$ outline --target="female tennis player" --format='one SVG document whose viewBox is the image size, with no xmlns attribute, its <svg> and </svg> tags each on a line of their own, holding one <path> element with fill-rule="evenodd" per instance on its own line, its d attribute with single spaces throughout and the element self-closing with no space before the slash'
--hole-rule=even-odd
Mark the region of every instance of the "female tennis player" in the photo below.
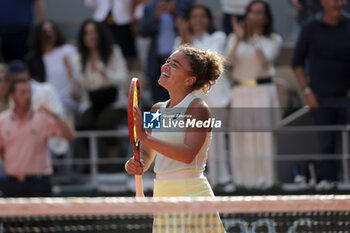
<svg viewBox="0 0 350 233">
<path fill-rule="evenodd" d="M 214 196 L 213 192 L 206 178 L 203 174 L 207 158 L 207 152 L 210 144 L 211 132 L 211 128 L 199 129 L 193 127 L 185 129 L 187 131 L 168 132 L 144 131 L 142 125 L 142 120 L 141 111 L 136 107 L 134 110 L 135 116 L 136 132 L 137 136 L 141 142 L 141 163 L 132 158 L 128 160 L 125 167 L 128 174 L 140 175 L 147 171 L 153 161 L 155 160 L 154 172 L 156 173 L 156 178 L 154 181 L 154 197 L 195 196 Z M 168 91 L 170 98 L 168 101 L 157 103 L 153 106 L 151 111 L 159 111 L 163 114 L 186 116 L 191 116 L 196 119 L 204 121 L 210 118 L 211 114 L 209 109 L 205 102 L 195 96 L 192 91 L 202 89 L 206 94 L 223 71 L 223 58 L 215 52 L 209 50 L 197 49 L 186 45 L 178 48 L 167 60 L 161 69 L 161 73 L 158 83 Z M 216 228 L 213 232 L 225 232 L 218 215 L 214 224 Z M 167 224 L 167 220 L 164 216 L 160 219 L 155 217 L 154 223 L 161 221 L 163 222 L 158 224 Z M 206 226 L 206 232 L 211 232 Z"/>
</svg>

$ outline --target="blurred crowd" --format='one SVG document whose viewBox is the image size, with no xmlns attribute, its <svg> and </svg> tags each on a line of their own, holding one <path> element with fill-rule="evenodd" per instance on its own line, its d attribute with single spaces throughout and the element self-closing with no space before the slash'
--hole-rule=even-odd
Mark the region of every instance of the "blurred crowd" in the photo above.
<svg viewBox="0 0 350 233">
<path fill-rule="evenodd" d="M 4 112 L 0 118 L 0 146 L 5 172 L 12 182 L 21 185 L 31 181 L 42 181 L 41 176 L 49 176 L 54 172 L 46 167 L 50 160 L 30 160 L 47 165 L 41 165 L 34 171 L 19 165 L 13 166 L 11 156 L 18 156 L 16 164 L 21 160 L 28 161 L 29 153 L 34 158 L 37 151 L 30 148 L 15 155 L 9 152 L 10 126 L 21 130 L 22 120 L 29 124 L 29 129 L 33 131 L 30 112 L 42 112 L 54 119 L 53 122 L 61 127 L 60 132 L 46 134 L 40 143 L 48 141 L 47 153 L 42 152 L 44 156 L 61 155 L 67 153 L 69 145 L 68 141 L 74 138 L 64 126 L 61 120 L 73 131 L 94 130 L 111 130 L 125 127 L 127 123 L 127 97 L 130 71 L 137 69 L 142 73 L 142 86 L 150 95 L 144 99 L 145 105 L 168 99 L 167 92 L 157 84 L 161 67 L 173 51 L 181 44 L 191 44 L 196 47 L 214 50 L 227 59 L 227 70 L 207 94 L 195 93 L 205 100 L 210 107 L 231 109 L 244 108 L 256 109 L 281 107 L 275 82 L 275 63 L 283 44 L 282 37 L 273 31 L 274 18 L 269 3 L 259 0 L 221 0 L 222 14 L 222 25 L 219 31 L 214 25 L 214 15 L 210 8 L 193 0 L 84 0 L 85 6 L 94 9 L 93 15 L 81 23 L 75 41 L 67 42 L 57 23 L 46 16 L 44 0 L 2 0 L 0 10 L 0 111 Z M 328 107 L 349 108 L 350 66 L 350 19 L 345 14 L 350 4 L 346 5 L 346 0 L 289 0 L 298 12 L 297 23 L 294 33 L 295 48 L 292 65 L 306 104 L 313 108 Z M 213 133 L 212 142 L 208 156 L 208 177 L 213 186 L 222 185 L 228 190 L 233 190 L 235 186 L 266 188 L 273 186 L 276 181 L 274 165 L 274 145 L 272 132 L 231 132 L 228 137 L 225 133 Z M 269 127 L 282 118 L 273 111 L 262 115 L 253 111 L 248 115 L 231 113 L 230 124 L 250 127 L 256 125 Z M 100 142 L 109 158 L 126 157 L 125 141 L 114 138 L 104 138 Z M 339 166 L 334 160 L 321 163 L 317 181 L 339 181 Z M 341 112 L 333 111 L 314 111 L 314 119 L 317 124 L 331 125 L 346 122 Z M 30 86 L 30 108 L 23 119 L 17 121 L 14 117 L 21 108 L 21 84 Z M 320 153 L 327 154 L 335 153 L 335 133 L 324 133 L 320 135 Z M 76 140 L 81 151 L 88 151 L 88 143 L 83 140 Z M 147 48 L 138 46 L 140 41 L 147 38 Z M 25 143 L 17 139 L 13 146 L 19 146 Z M 49 195 L 39 190 L 35 195 Z"/>
</svg>

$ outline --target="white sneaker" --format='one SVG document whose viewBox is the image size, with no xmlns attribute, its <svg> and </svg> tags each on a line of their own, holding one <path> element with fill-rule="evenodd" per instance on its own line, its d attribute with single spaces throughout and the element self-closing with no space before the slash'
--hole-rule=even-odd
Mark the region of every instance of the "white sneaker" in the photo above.
<svg viewBox="0 0 350 233">
<path fill-rule="evenodd" d="M 232 192 L 236 191 L 236 186 L 232 183 L 230 183 L 223 187 L 224 192 Z"/>
<path fill-rule="evenodd" d="M 294 183 L 300 184 L 301 183 L 306 183 L 306 177 L 301 175 L 296 175 L 294 178 Z"/>
<path fill-rule="evenodd" d="M 294 180 L 295 188 L 298 190 L 308 189 L 310 187 L 305 176 L 299 175 L 298 175 L 294 177 Z"/>
<path fill-rule="evenodd" d="M 315 187 L 316 190 L 329 190 L 334 188 L 336 184 L 334 183 L 336 182 L 330 182 L 326 180 L 323 180 L 319 182 Z"/>
</svg>

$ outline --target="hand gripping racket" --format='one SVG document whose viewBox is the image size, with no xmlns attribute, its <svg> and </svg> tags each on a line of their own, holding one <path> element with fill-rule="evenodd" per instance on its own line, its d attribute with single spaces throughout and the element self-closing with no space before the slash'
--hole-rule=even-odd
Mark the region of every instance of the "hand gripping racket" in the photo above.
<svg viewBox="0 0 350 233">
<path fill-rule="evenodd" d="M 137 137 L 136 132 L 136 126 L 134 123 L 134 112 L 133 110 L 134 106 L 137 106 L 140 100 L 140 89 L 139 80 L 136 78 L 132 78 L 129 90 L 128 105 L 128 126 L 130 139 L 133 150 L 134 157 L 136 161 L 140 162 L 140 143 Z M 135 175 L 136 195 L 136 197 L 144 197 L 143 191 L 142 176 L 143 175 Z"/>
</svg>

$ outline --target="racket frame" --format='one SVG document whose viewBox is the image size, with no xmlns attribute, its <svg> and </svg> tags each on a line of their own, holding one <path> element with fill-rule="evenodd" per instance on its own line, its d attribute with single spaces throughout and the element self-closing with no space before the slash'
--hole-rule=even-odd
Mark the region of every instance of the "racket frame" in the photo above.
<svg viewBox="0 0 350 233">
<path fill-rule="evenodd" d="M 137 139 L 136 128 L 134 121 L 134 106 L 138 105 L 140 101 L 140 86 L 138 78 L 132 78 L 130 85 L 129 91 L 128 104 L 128 125 L 130 140 L 132 146 L 134 158 L 136 161 L 141 162 L 140 153 L 140 141 Z M 136 197 L 144 197 L 143 188 L 142 175 L 135 175 L 136 195 Z"/>
</svg>

